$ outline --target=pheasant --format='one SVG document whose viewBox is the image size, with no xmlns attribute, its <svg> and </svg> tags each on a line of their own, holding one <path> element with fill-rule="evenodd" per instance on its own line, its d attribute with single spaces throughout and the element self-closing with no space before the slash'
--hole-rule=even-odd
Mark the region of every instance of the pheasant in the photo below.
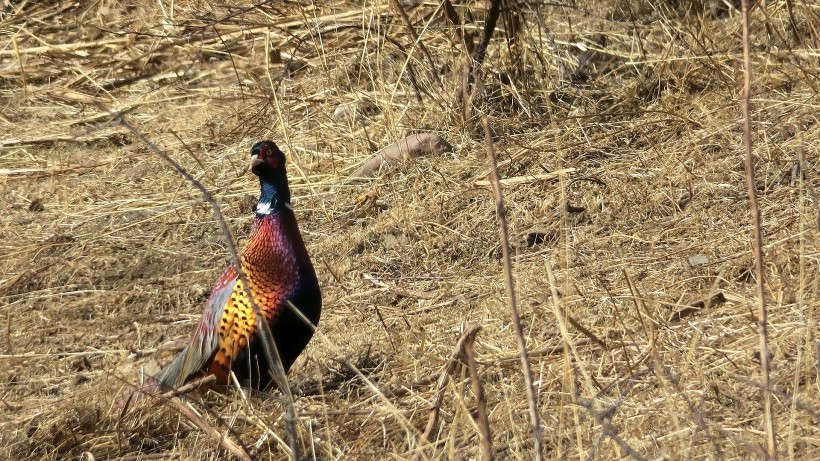
<svg viewBox="0 0 820 461">
<path fill-rule="evenodd" d="M 272 141 L 261 141 L 251 148 L 251 171 L 259 177 L 261 192 L 255 212 L 254 228 L 241 257 L 242 268 L 247 277 L 253 300 L 269 326 L 286 373 L 308 343 L 319 320 L 321 309 L 321 294 L 317 278 L 290 204 L 290 192 L 287 180 L 284 154 Z M 216 375 L 216 384 L 229 384 L 231 370 L 243 384 L 258 389 L 265 389 L 272 381 L 271 371 L 262 346 L 252 301 L 244 288 L 235 266 L 231 264 L 217 282 L 205 306 L 202 317 L 180 354 L 154 377 L 163 386 L 176 388 L 191 380 L 210 374 Z M 298 309 L 312 325 L 307 324 L 294 309 Z"/>
</svg>

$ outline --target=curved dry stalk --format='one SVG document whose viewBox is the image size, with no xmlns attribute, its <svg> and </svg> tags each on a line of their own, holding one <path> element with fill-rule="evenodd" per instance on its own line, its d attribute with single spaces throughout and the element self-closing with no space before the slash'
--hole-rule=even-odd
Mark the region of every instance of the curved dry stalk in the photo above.
<svg viewBox="0 0 820 461">
<path fill-rule="evenodd" d="M 770 390 L 770 359 L 768 350 L 767 325 L 767 312 L 764 295 L 764 271 L 761 219 L 755 182 L 755 162 L 752 150 L 751 131 L 750 99 L 751 95 L 751 69 L 750 46 L 749 15 L 750 6 L 748 0 L 742 0 L 742 21 L 744 76 L 743 94 L 741 101 L 741 108 L 743 120 L 743 142 L 745 150 L 745 166 L 752 220 L 754 244 L 753 249 L 755 265 L 756 287 L 758 302 L 758 320 L 760 364 L 762 391 L 767 440 L 767 451 L 770 459 L 777 459 L 776 435 L 773 421 L 772 394 Z"/>
<path fill-rule="evenodd" d="M 477 421 L 480 432 L 481 440 L 481 461 L 493 461 L 492 437 L 488 417 L 486 400 L 483 386 L 478 371 L 478 364 L 475 356 L 474 345 L 475 335 L 472 335 L 464 344 L 464 354 L 468 365 L 473 391 L 476 397 L 477 409 Z"/>
<path fill-rule="evenodd" d="M 424 57 L 427 61 L 432 81 L 436 82 L 441 87 L 442 83 L 436 71 L 437 67 L 428 49 L 415 29 L 409 16 L 401 4 L 401 2 L 397 0 L 390 0 L 391 7 L 398 12 L 408 32 L 415 43 L 417 43 Z"/>
<path fill-rule="evenodd" d="M 435 397 L 431 406 L 429 418 L 421 439 L 425 442 L 431 442 L 430 437 L 438 422 L 441 406 L 443 400 L 445 387 L 449 379 L 449 375 L 453 373 L 458 363 L 458 360 L 467 342 L 472 341 L 481 328 L 479 325 L 471 325 L 462 335 L 457 342 L 438 380 Z M 421 453 L 420 451 L 416 458 L 417 459 Z"/>
<path fill-rule="evenodd" d="M 210 425 L 189 407 L 177 396 L 173 396 L 168 399 L 169 404 L 184 416 L 193 424 L 205 433 L 211 438 L 218 442 L 229 452 L 238 458 L 243 461 L 251 461 L 252 459 L 248 453 L 234 441 Z"/>
<path fill-rule="evenodd" d="M 509 239 L 503 195 L 498 170 L 497 161 L 488 118 L 483 116 L 482 123 L 485 134 L 488 155 L 491 166 L 491 179 L 493 192 L 496 203 L 496 211 L 499 224 L 506 286 L 508 293 L 508 299 L 514 330 L 520 351 L 520 356 L 529 406 L 531 423 L 534 439 L 534 459 L 539 461 L 543 459 L 540 420 L 538 413 L 538 403 L 533 381 L 531 367 L 518 309 L 512 270 L 512 262 L 509 250 Z"/>
<path fill-rule="evenodd" d="M 181 396 L 199 388 L 213 383 L 216 379 L 215 375 L 210 374 L 176 388 L 159 394 L 149 394 L 164 404 L 173 408 L 209 437 L 220 444 L 229 452 L 241 460 L 246 461 L 252 460 L 239 436 L 229 426 L 227 432 L 235 436 L 239 443 L 219 431 L 210 425 L 197 413 L 182 400 Z M 121 430 L 119 426 L 133 398 L 142 392 L 138 389 L 129 396 L 122 409 L 117 424 L 117 433 Z M 222 419 L 211 410 L 206 408 L 206 411 L 216 418 L 220 423 L 224 423 Z M 123 380 L 128 386 L 134 386 L 130 382 Z"/>
</svg>

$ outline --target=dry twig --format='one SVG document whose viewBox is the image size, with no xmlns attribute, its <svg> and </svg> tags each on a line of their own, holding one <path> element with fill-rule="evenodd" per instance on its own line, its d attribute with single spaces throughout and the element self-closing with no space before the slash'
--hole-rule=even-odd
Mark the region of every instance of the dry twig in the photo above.
<svg viewBox="0 0 820 461">
<path fill-rule="evenodd" d="M 196 426 L 204 432 L 210 437 L 221 444 L 225 449 L 238 458 L 244 461 L 251 461 L 252 459 L 248 453 L 243 448 L 211 426 L 182 401 L 179 397 L 173 396 L 168 399 L 168 404 L 178 411 Z"/>
<path fill-rule="evenodd" d="M 741 101 L 741 106 L 743 121 L 743 142 L 745 150 L 746 175 L 752 220 L 754 245 L 753 249 L 755 266 L 756 285 L 758 301 L 758 319 L 760 364 L 762 392 L 767 441 L 768 456 L 772 459 L 777 459 L 777 450 L 772 403 L 772 394 L 770 390 L 770 361 L 767 332 L 767 313 L 765 301 L 763 248 L 760 211 L 755 180 L 755 161 L 752 149 L 750 104 L 751 92 L 751 69 L 749 19 L 750 4 L 748 0 L 742 0 L 742 20 L 744 75 L 743 95 Z"/>
<path fill-rule="evenodd" d="M 481 440 L 481 459 L 484 461 L 492 461 L 493 457 L 492 438 L 487 411 L 487 405 L 483 387 L 478 370 L 478 364 L 475 357 L 474 345 L 475 333 L 464 342 L 464 353 L 469 369 L 473 391 L 476 397 L 477 409 L 477 421 L 480 432 Z"/>
<path fill-rule="evenodd" d="M 516 300 L 516 294 L 512 271 L 512 262 L 509 249 L 509 240 L 503 194 L 498 171 L 495 151 L 491 135 L 491 129 L 487 118 L 483 117 L 482 122 L 485 134 L 485 139 L 491 167 L 491 175 L 494 195 L 496 203 L 496 212 L 500 230 L 500 240 L 502 251 L 506 284 L 510 311 L 515 335 L 519 346 L 521 363 L 530 411 L 530 419 L 534 440 L 534 459 L 542 460 L 542 443 L 537 398 L 532 377 L 531 367 Z"/>
<path fill-rule="evenodd" d="M 414 44 L 417 44 L 428 64 L 431 80 L 435 82 L 441 87 L 442 83 L 438 75 L 437 68 L 432 56 L 413 25 L 410 18 L 402 5 L 400 0 L 391 0 L 391 7 L 398 12 L 407 30 L 414 42 Z"/>
<path fill-rule="evenodd" d="M 435 397 L 431 406 L 429 417 L 421 440 L 431 442 L 430 437 L 438 422 L 442 402 L 444 395 L 444 390 L 449 379 L 449 375 L 453 373 L 458 363 L 458 359 L 462 352 L 466 343 L 473 340 L 475 336 L 481 328 L 479 325 L 470 325 L 467 330 L 463 332 L 452 352 L 438 380 Z"/>
</svg>

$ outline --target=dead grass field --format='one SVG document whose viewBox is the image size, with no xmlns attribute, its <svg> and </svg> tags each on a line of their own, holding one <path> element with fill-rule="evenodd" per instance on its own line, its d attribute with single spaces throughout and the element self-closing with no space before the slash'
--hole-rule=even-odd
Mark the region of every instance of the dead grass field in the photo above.
<svg viewBox="0 0 820 461">
<path fill-rule="evenodd" d="M 168 363 L 185 339 L 229 256 L 211 209 L 195 189 L 111 118 L 118 111 L 187 168 L 213 192 L 241 245 L 247 235 L 258 187 L 246 167 L 249 146 L 259 139 L 274 138 L 289 157 L 294 206 L 323 287 L 325 305 L 318 333 L 290 375 L 298 413 L 298 439 L 303 459 L 479 459 L 476 401 L 467 367 L 458 364 L 443 388 L 440 416 L 428 442 L 422 439 L 439 379 L 466 324 L 481 324 L 475 346 L 496 459 L 533 459 L 525 388 L 505 290 L 495 203 L 487 186 L 488 159 L 477 117 L 466 121 L 455 95 L 465 51 L 437 1 L 405 8 L 421 40 L 416 41 L 389 2 L 223 2 L 150 0 L 4 2 L 0 7 L 0 189 L 0 459 L 218 459 L 230 457 L 223 448 L 162 401 L 146 401 L 122 415 L 111 405 L 141 374 Z M 744 170 L 739 99 L 742 79 L 740 13 L 718 1 L 587 1 L 513 5 L 503 13 L 486 55 L 484 93 L 476 95 L 474 116 L 489 115 L 503 178 L 521 178 L 505 188 L 517 295 L 535 377 L 546 459 L 756 459 L 766 448 L 761 394 L 751 224 Z M 776 436 L 781 459 L 820 459 L 820 340 L 818 336 L 820 242 L 818 236 L 820 5 L 797 0 L 768 2 L 752 11 L 753 135 L 762 218 Z M 210 425 L 242 444 L 254 459 L 287 459 L 287 434 L 281 393 L 247 394 L 234 389 L 186 398 Z M 370 181 L 347 182 L 347 176 L 381 148 L 415 132 L 438 132 L 456 152 L 408 161 Z M 465 31 L 478 34 L 485 14 L 478 4 L 455 4 L 458 15 L 474 14 Z M 553 181 L 530 177 L 571 168 Z M 563 332 L 557 309 L 567 314 Z"/>
</svg>

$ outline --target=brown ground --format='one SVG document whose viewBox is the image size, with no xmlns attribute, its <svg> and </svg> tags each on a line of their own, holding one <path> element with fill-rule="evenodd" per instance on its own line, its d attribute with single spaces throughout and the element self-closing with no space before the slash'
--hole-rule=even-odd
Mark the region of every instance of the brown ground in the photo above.
<svg viewBox="0 0 820 461">
<path fill-rule="evenodd" d="M 454 96 L 464 49 L 434 1 L 408 10 L 436 71 L 397 16 L 379 2 L 271 2 L 127 1 L 14 1 L 0 12 L 0 183 L 4 199 L 0 211 L 0 457 L 10 459 L 212 459 L 227 456 L 221 447 L 169 406 L 149 399 L 121 416 L 111 405 L 139 375 L 168 362 L 189 332 L 229 255 L 211 210 L 195 189 L 122 127 L 110 123 L 109 110 L 119 110 L 212 190 L 240 243 L 247 237 L 257 186 L 245 168 L 252 142 L 274 138 L 289 156 L 295 208 L 327 300 L 317 335 L 290 376 L 296 395 L 299 446 L 306 459 L 475 459 L 480 453 L 475 400 L 466 366 L 457 366 L 443 390 L 441 418 L 427 443 L 422 438 L 439 378 L 466 323 L 480 323 L 476 349 L 497 459 L 532 459 L 533 436 L 505 286 L 493 196 L 474 181 L 487 179 L 487 152 L 475 118 L 466 122 Z M 500 21 L 486 60 L 486 90 L 476 111 L 490 115 L 503 179 L 573 169 L 556 180 L 528 180 L 505 188 L 517 294 L 538 392 L 546 459 L 753 459 L 765 445 L 763 401 L 760 390 L 751 222 L 744 171 L 739 101 L 742 78 L 740 15 L 720 2 L 586 1 L 573 6 L 547 3 L 519 15 L 523 27 L 514 33 L 509 10 Z M 753 11 L 753 135 L 763 226 L 775 427 L 781 458 L 820 458 L 820 344 L 817 337 L 820 249 L 817 214 L 820 8 L 812 2 L 779 0 Z M 287 436 L 281 392 L 246 397 L 234 389 L 224 394 L 192 395 L 189 401 L 211 426 L 242 442 L 255 459 L 286 459 Z M 385 171 L 375 180 L 350 184 L 345 177 L 380 148 L 420 130 L 437 132 L 455 146 L 455 153 L 426 157 Z M 470 6 L 477 20 L 465 29 L 478 34 L 484 13 Z M 570 316 L 558 323 L 557 306 Z"/>
</svg>

